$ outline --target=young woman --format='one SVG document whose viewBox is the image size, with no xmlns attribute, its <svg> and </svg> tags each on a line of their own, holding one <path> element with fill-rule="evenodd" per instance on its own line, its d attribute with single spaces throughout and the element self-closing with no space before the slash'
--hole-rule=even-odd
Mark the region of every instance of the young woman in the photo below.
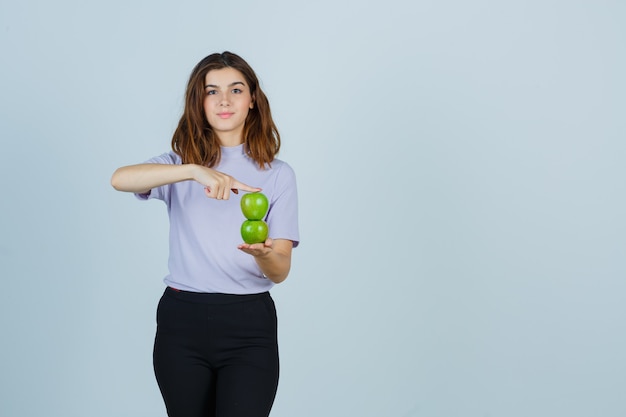
<svg viewBox="0 0 626 417">
<path fill-rule="evenodd" d="M 170 221 L 170 237 L 169 274 L 163 279 L 167 286 L 157 308 L 157 329 L 153 354 L 155 375 L 170 417 L 268 417 L 275 397 L 279 373 L 276 311 L 269 291 L 273 285 L 286 279 L 290 269 L 292 248 L 299 243 L 296 184 L 294 172 L 289 165 L 275 157 L 280 147 L 280 136 L 272 119 L 268 101 L 253 70 L 240 56 L 227 52 L 206 56 L 192 71 L 186 91 L 184 111 L 172 140 L 172 150 L 141 164 L 122 167 L 116 170 L 110 181 L 115 189 L 134 193 L 141 200 L 156 198 L 166 203 Z M 250 244 L 241 243 L 240 226 L 245 219 L 240 208 L 241 192 L 262 191 L 270 202 L 266 220 L 271 235 L 264 243 Z"/>
</svg>

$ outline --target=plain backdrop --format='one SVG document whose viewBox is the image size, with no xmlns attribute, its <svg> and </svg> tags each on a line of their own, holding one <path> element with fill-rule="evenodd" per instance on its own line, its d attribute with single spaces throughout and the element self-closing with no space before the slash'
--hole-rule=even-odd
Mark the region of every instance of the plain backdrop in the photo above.
<svg viewBox="0 0 626 417">
<path fill-rule="evenodd" d="M 289 279 L 272 290 L 279 312 L 282 374 L 272 417 L 620 417 L 626 415 L 626 280 L 626 186 L 626 3 L 619 0 L 465 0 L 167 1 L 0 0 L 0 210 L 0 415 L 10 417 L 165 417 L 165 411 L 153 376 L 151 360 L 156 308 L 167 267 L 167 213 L 162 202 L 139 202 L 131 195 L 114 191 L 108 180 L 115 169 L 167 151 L 181 111 L 185 84 L 194 65 L 207 54 L 229 50 L 242 55 L 258 73 L 283 139 L 280 158 L 291 164 L 298 177 L 301 237 Z"/>
</svg>

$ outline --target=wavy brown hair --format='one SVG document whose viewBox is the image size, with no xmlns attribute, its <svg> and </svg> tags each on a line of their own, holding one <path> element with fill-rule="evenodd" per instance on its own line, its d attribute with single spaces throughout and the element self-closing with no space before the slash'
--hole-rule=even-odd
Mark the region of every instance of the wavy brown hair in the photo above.
<svg viewBox="0 0 626 417">
<path fill-rule="evenodd" d="M 243 132 L 243 140 L 247 154 L 262 168 L 271 163 L 280 148 L 280 135 L 272 118 L 269 103 L 259 84 L 256 74 L 246 61 L 236 54 L 226 51 L 222 53 L 214 53 L 201 60 L 195 67 L 190 76 L 186 90 L 184 110 L 172 139 L 172 150 L 181 157 L 183 163 L 192 163 L 212 167 L 219 163 L 221 156 L 220 143 L 216 134 L 209 124 L 204 111 L 205 85 L 205 77 L 209 71 L 227 68 L 232 68 L 240 71 L 249 86 L 254 105 L 250 110 L 245 121 Z"/>
</svg>

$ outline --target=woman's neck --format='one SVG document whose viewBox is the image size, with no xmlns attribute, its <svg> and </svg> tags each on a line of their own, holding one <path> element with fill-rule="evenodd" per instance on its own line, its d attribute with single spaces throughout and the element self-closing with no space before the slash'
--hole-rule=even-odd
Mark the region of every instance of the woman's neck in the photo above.
<svg viewBox="0 0 626 417">
<path fill-rule="evenodd" d="M 223 132 L 217 134 L 218 139 L 221 146 L 226 147 L 232 147 L 240 145 L 243 143 L 243 139 L 241 133 L 236 133 L 234 132 L 231 134 Z"/>
</svg>

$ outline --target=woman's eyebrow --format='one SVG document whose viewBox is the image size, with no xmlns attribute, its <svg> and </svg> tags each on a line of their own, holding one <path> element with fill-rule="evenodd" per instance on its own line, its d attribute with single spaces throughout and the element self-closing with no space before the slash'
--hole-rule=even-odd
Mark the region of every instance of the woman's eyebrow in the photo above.
<svg viewBox="0 0 626 417">
<path fill-rule="evenodd" d="M 235 85 L 241 85 L 245 86 L 245 83 L 244 83 L 240 81 L 236 81 L 228 85 L 228 87 L 231 87 Z M 208 84 L 204 87 L 207 88 L 219 88 L 219 86 L 211 84 Z"/>
</svg>

